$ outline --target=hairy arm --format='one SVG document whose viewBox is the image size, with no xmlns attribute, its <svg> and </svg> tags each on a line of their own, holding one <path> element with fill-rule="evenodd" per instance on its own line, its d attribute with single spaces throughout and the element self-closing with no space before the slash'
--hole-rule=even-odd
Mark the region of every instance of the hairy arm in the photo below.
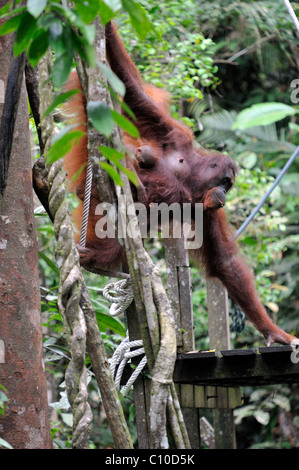
<svg viewBox="0 0 299 470">
<path fill-rule="evenodd" d="M 219 278 L 227 289 L 229 294 L 239 305 L 258 330 L 263 334 L 266 339 L 268 346 L 275 342 L 283 344 L 299 344 L 299 340 L 293 336 L 288 334 L 275 325 L 267 313 L 259 298 L 255 287 L 253 274 L 242 258 L 237 253 L 238 247 L 231 234 L 228 225 L 225 212 L 221 209 L 209 211 L 204 220 L 204 230 L 203 261 L 206 267 L 208 276 Z"/>
<path fill-rule="evenodd" d="M 160 136 L 166 135 L 171 131 L 173 127 L 170 121 L 164 113 L 160 111 L 158 107 L 147 95 L 144 90 L 142 80 L 137 69 L 126 51 L 122 42 L 118 34 L 114 23 L 110 22 L 105 26 L 106 38 L 106 47 L 107 57 L 112 70 L 125 85 L 126 89 L 124 100 L 136 116 L 134 123 L 137 127 L 142 137 L 149 139 L 156 139 Z"/>
</svg>

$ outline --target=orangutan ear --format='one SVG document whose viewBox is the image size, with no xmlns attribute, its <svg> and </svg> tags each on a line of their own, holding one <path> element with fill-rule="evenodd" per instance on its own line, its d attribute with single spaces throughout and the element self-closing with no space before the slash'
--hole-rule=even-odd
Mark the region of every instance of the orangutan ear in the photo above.
<svg viewBox="0 0 299 470">
<path fill-rule="evenodd" d="M 154 152 L 151 146 L 147 145 L 143 145 L 145 146 L 140 146 L 136 151 L 136 152 L 135 156 L 138 163 L 141 168 L 149 168 L 153 167 L 157 159 L 158 158 L 154 156 Z"/>
</svg>

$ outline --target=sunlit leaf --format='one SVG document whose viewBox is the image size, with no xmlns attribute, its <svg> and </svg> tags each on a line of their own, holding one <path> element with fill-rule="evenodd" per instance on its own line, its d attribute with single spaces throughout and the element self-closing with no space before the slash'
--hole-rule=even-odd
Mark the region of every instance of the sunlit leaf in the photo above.
<svg viewBox="0 0 299 470">
<path fill-rule="evenodd" d="M 241 129 L 245 129 L 256 126 L 265 126 L 273 123 L 285 118 L 285 117 L 294 115 L 297 111 L 292 107 L 283 103 L 270 102 L 268 103 L 261 103 L 257 104 L 245 109 L 239 113 L 236 120 L 232 126 L 232 130 Z"/>
<path fill-rule="evenodd" d="M 42 13 L 45 8 L 47 4 L 47 0 L 28 0 L 27 3 L 27 8 L 29 13 L 36 18 Z"/>
</svg>

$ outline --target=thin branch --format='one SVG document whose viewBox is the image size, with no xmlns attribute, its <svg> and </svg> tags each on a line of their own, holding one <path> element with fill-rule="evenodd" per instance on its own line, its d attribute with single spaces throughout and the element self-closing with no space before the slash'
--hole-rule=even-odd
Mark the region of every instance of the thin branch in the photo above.
<svg viewBox="0 0 299 470">
<path fill-rule="evenodd" d="M 234 55 L 227 59 L 228 62 L 232 62 L 241 56 L 248 53 L 252 52 L 256 49 L 262 44 L 269 41 L 275 37 L 275 35 L 273 34 L 266 37 L 264 37 L 256 41 L 256 42 L 236 53 Z"/>
</svg>

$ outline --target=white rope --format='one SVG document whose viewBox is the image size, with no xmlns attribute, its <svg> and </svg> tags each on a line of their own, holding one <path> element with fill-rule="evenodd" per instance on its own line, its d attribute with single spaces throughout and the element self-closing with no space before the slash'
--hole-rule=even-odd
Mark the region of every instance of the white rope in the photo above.
<svg viewBox="0 0 299 470">
<path fill-rule="evenodd" d="M 112 304 L 110 308 L 110 312 L 111 316 L 115 316 L 119 315 L 125 311 L 132 302 L 134 297 L 133 292 L 131 281 L 128 279 L 112 282 L 106 285 L 103 291 L 103 296 Z M 111 291 L 114 291 L 112 296 Z"/>
<path fill-rule="evenodd" d="M 123 280 L 112 282 L 106 285 L 103 291 L 103 296 L 111 303 L 110 312 L 111 316 L 117 316 L 124 312 L 132 302 L 134 298 L 132 286 L 130 279 L 123 279 Z M 114 353 L 110 363 L 110 367 L 112 375 L 115 381 L 116 389 L 120 391 L 120 384 L 123 371 L 127 363 L 131 358 L 145 353 L 143 346 L 133 351 L 129 350 L 133 347 L 142 346 L 142 340 L 130 341 L 128 335 L 123 342 L 118 347 Z M 93 175 L 91 162 L 89 158 L 87 167 L 83 208 L 80 237 L 80 246 L 86 247 L 86 239 L 90 206 L 92 183 L 92 177 Z M 145 366 L 147 362 L 146 356 L 144 356 L 132 374 L 124 389 L 125 396 Z M 118 365 L 116 376 L 115 372 Z M 113 290 L 113 295 L 110 294 Z"/>
<path fill-rule="evenodd" d="M 83 207 L 83 211 L 81 225 L 80 240 L 79 244 L 84 248 L 85 248 L 86 242 L 87 230 L 89 214 L 91 195 L 92 183 L 92 178 L 93 174 L 92 169 L 92 164 L 89 158 L 88 162 L 86 174 L 85 189 Z"/>
<path fill-rule="evenodd" d="M 116 349 L 110 362 L 110 367 L 112 375 L 115 381 L 116 388 L 119 392 L 121 388 L 120 384 L 123 371 L 126 365 L 131 359 L 131 358 L 139 355 L 144 354 L 144 349 L 142 346 L 142 340 L 129 341 L 128 335 Z M 126 395 L 133 384 L 145 366 L 147 362 L 146 355 L 141 360 L 128 381 L 124 389 L 124 395 Z M 140 347 L 132 351 L 130 349 L 134 347 Z"/>
</svg>

